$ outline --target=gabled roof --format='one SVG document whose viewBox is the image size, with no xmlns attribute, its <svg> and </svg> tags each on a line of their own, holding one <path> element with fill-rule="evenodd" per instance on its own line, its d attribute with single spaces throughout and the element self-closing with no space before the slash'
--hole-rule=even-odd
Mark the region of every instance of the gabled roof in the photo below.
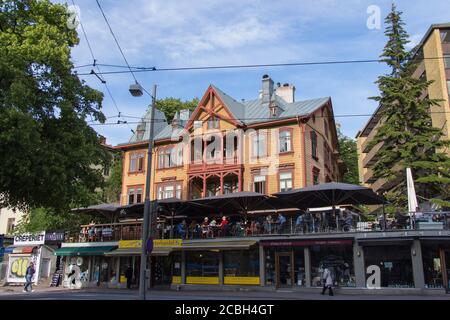
<svg viewBox="0 0 450 320">
<path fill-rule="evenodd" d="M 331 97 L 325 97 L 288 103 L 282 98 L 274 94 L 270 100 L 281 109 L 281 113 L 276 117 L 271 116 L 269 108 L 263 105 L 261 97 L 258 99 L 239 102 L 215 86 L 210 85 L 219 98 L 225 105 L 234 120 L 239 123 L 246 125 L 261 123 L 281 119 L 293 118 L 299 116 L 307 116 L 319 109 L 331 101 Z M 180 135 L 184 129 L 182 125 L 178 126 L 173 126 L 172 124 L 168 124 L 164 115 L 158 108 L 155 112 L 155 118 L 154 131 L 155 135 L 154 140 L 161 140 Z M 149 137 L 149 123 L 147 122 L 145 132 L 142 139 L 138 139 L 137 132 L 133 135 L 128 143 L 121 144 L 118 146 L 129 144 L 148 141 Z M 143 118 L 149 121 L 149 110 Z M 190 121 L 196 116 L 196 112 L 194 112 Z M 163 121 L 156 119 L 164 119 Z"/>
</svg>

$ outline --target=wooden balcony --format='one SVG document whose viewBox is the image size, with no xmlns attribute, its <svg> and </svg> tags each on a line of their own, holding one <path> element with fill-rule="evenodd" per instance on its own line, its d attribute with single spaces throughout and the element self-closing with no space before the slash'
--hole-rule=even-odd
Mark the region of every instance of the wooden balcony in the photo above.
<svg viewBox="0 0 450 320">
<path fill-rule="evenodd" d="M 238 159 L 236 155 L 235 157 L 226 158 L 204 159 L 200 162 L 192 162 L 188 165 L 188 169 L 189 173 L 193 173 L 209 171 L 224 170 L 237 168 L 242 167 L 242 163 L 238 163 Z"/>
</svg>

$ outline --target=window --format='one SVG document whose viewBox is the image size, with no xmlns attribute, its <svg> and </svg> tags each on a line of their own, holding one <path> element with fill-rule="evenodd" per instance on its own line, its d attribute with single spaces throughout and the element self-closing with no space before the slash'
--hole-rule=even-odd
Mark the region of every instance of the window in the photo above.
<svg viewBox="0 0 450 320">
<path fill-rule="evenodd" d="M 217 117 L 213 116 L 211 116 L 208 120 L 207 124 L 207 128 L 210 129 L 218 129 L 219 127 L 219 119 Z"/>
<path fill-rule="evenodd" d="M 144 163 L 145 153 L 143 152 L 139 152 L 141 153 L 132 153 L 130 156 L 130 161 L 129 172 L 143 172 L 144 170 Z"/>
<path fill-rule="evenodd" d="M 324 246 L 317 246 L 315 245 L 310 247 L 310 259 L 312 286 L 315 287 L 323 285 L 320 280 L 322 276 L 324 265 L 328 266 L 334 280 L 334 284 L 343 287 L 355 287 L 356 285 L 354 281 L 353 252 L 353 247 L 350 245 Z"/>
<path fill-rule="evenodd" d="M 229 277 L 259 277 L 259 253 L 257 248 L 248 250 L 241 250 L 237 251 L 231 250 L 224 251 L 224 267 L 225 285 Z"/>
<path fill-rule="evenodd" d="M 136 171 L 137 163 L 137 154 L 133 153 L 132 155 L 131 153 L 130 160 L 130 166 L 129 170 L 130 172 L 134 172 Z"/>
<path fill-rule="evenodd" d="M 291 151 L 291 130 L 281 130 L 279 136 L 279 151 L 280 153 L 289 152 Z"/>
<path fill-rule="evenodd" d="M 129 187 L 128 190 L 127 194 L 128 196 L 128 204 L 140 203 L 143 202 L 142 194 L 143 192 L 143 186 L 132 186 L 134 187 Z"/>
<path fill-rule="evenodd" d="M 447 79 L 447 85 L 448 93 L 450 96 L 450 81 L 448 80 Z"/>
<path fill-rule="evenodd" d="M 15 227 L 15 218 L 8 218 L 7 223 L 7 228 L 6 233 L 9 234 L 13 232 Z"/>
<path fill-rule="evenodd" d="M 328 139 L 328 123 L 325 119 L 324 124 L 324 129 L 325 135 Z"/>
<path fill-rule="evenodd" d="M 317 151 L 317 136 L 316 132 L 312 131 L 310 134 L 311 139 L 312 157 L 316 159 L 318 158 Z"/>
<path fill-rule="evenodd" d="M 279 178 L 280 192 L 292 190 L 293 186 L 292 172 L 282 172 L 279 174 Z"/>
<path fill-rule="evenodd" d="M 205 251 L 203 252 L 186 252 L 186 269 L 187 283 L 190 277 L 219 277 L 219 253 L 215 252 Z"/>
<path fill-rule="evenodd" d="M 195 130 L 196 129 L 203 127 L 202 126 L 202 121 L 196 120 L 193 125 Z"/>
<path fill-rule="evenodd" d="M 181 199 L 182 197 L 182 186 L 181 182 L 169 182 L 165 183 L 161 183 L 157 185 L 156 192 L 156 197 L 158 200 L 165 199 L 174 198 Z"/>
<path fill-rule="evenodd" d="M 441 42 L 444 43 L 450 43 L 450 30 L 444 30 L 440 32 L 441 38 Z"/>
<path fill-rule="evenodd" d="M 253 178 L 253 186 L 254 192 L 256 192 L 264 194 L 266 193 L 266 176 L 264 175 L 255 175 Z"/>
<path fill-rule="evenodd" d="M 260 157 L 264 157 L 267 156 L 267 141 L 266 132 L 259 131 L 259 132 L 255 134 L 252 138 L 252 157 L 256 158 Z"/>
<path fill-rule="evenodd" d="M 444 55 L 444 62 L 445 68 L 450 68 L 450 55 Z"/>
<path fill-rule="evenodd" d="M 320 183 L 319 179 L 320 177 L 320 170 L 316 168 L 313 168 L 312 172 L 313 180 L 313 184 L 316 185 Z"/>
<path fill-rule="evenodd" d="M 158 167 L 159 169 L 168 168 L 179 166 L 181 166 L 183 161 L 183 151 L 182 147 L 172 147 L 168 148 L 165 148 L 161 149 L 158 153 Z"/>
</svg>

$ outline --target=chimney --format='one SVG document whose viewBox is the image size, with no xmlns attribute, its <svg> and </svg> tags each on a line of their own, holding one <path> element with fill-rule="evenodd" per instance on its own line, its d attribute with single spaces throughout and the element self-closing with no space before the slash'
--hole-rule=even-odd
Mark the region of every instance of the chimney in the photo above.
<svg viewBox="0 0 450 320">
<path fill-rule="evenodd" d="M 271 98 L 273 94 L 274 84 L 273 80 L 268 76 L 270 75 L 264 74 L 262 78 L 262 93 L 261 97 L 262 101 L 262 104 L 268 107 L 270 103 Z"/>
<path fill-rule="evenodd" d="M 288 103 L 292 103 L 295 102 L 295 86 L 291 84 L 286 83 L 282 85 L 284 86 L 280 86 L 275 89 L 275 94 L 280 97 Z"/>
<path fill-rule="evenodd" d="M 145 124 L 143 123 L 139 123 L 141 124 L 138 124 L 136 131 L 136 137 L 138 141 L 143 139 L 144 134 L 145 130 Z"/>
<path fill-rule="evenodd" d="M 171 124 L 173 129 L 178 127 L 180 124 L 180 115 L 178 111 L 177 111 L 174 116 L 172 120 L 172 123 Z"/>
</svg>

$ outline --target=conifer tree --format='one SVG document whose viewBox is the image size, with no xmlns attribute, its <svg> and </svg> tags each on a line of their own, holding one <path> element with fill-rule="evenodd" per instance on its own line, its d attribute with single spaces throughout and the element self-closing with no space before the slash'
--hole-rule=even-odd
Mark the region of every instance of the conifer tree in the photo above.
<svg viewBox="0 0 450 320">
<path fill-rule="evenodd" d="M 381 124 L 369 148 L 382 144 L 373 168 L 375 179 L 384 178 L 392 187 L 386 190 L 386 197 L 397 207 L 405 207 L 407 203 L 406 180 L 405 170 L 408 166 L 412 169 L 418 195 L 444 206 L 450 206 L 450 159 L 445 150 L 449 145 L 449 141 L 443 139 L 442 128 L 433 127 L 430 112 L 432 106 L 437 106 L 442 101 L 423 96 L 432 81 L 413 77 L 413 72 L 419 62 L 413 51 L 409 52 L 405 47 L 409 41 L 401 16 L 402 12 L 397 11 L 396 7 L 393 3 L 391 11 L 385 20 L 386 26 L 385 34 L 388 38 L 381 57 L 391 70 L 390 74 L 380 76 L 376 82 L 380 91 L 380 96 L 370 98 L 379 102 L 380 108 L 379 113 Z"/>
</svg>

